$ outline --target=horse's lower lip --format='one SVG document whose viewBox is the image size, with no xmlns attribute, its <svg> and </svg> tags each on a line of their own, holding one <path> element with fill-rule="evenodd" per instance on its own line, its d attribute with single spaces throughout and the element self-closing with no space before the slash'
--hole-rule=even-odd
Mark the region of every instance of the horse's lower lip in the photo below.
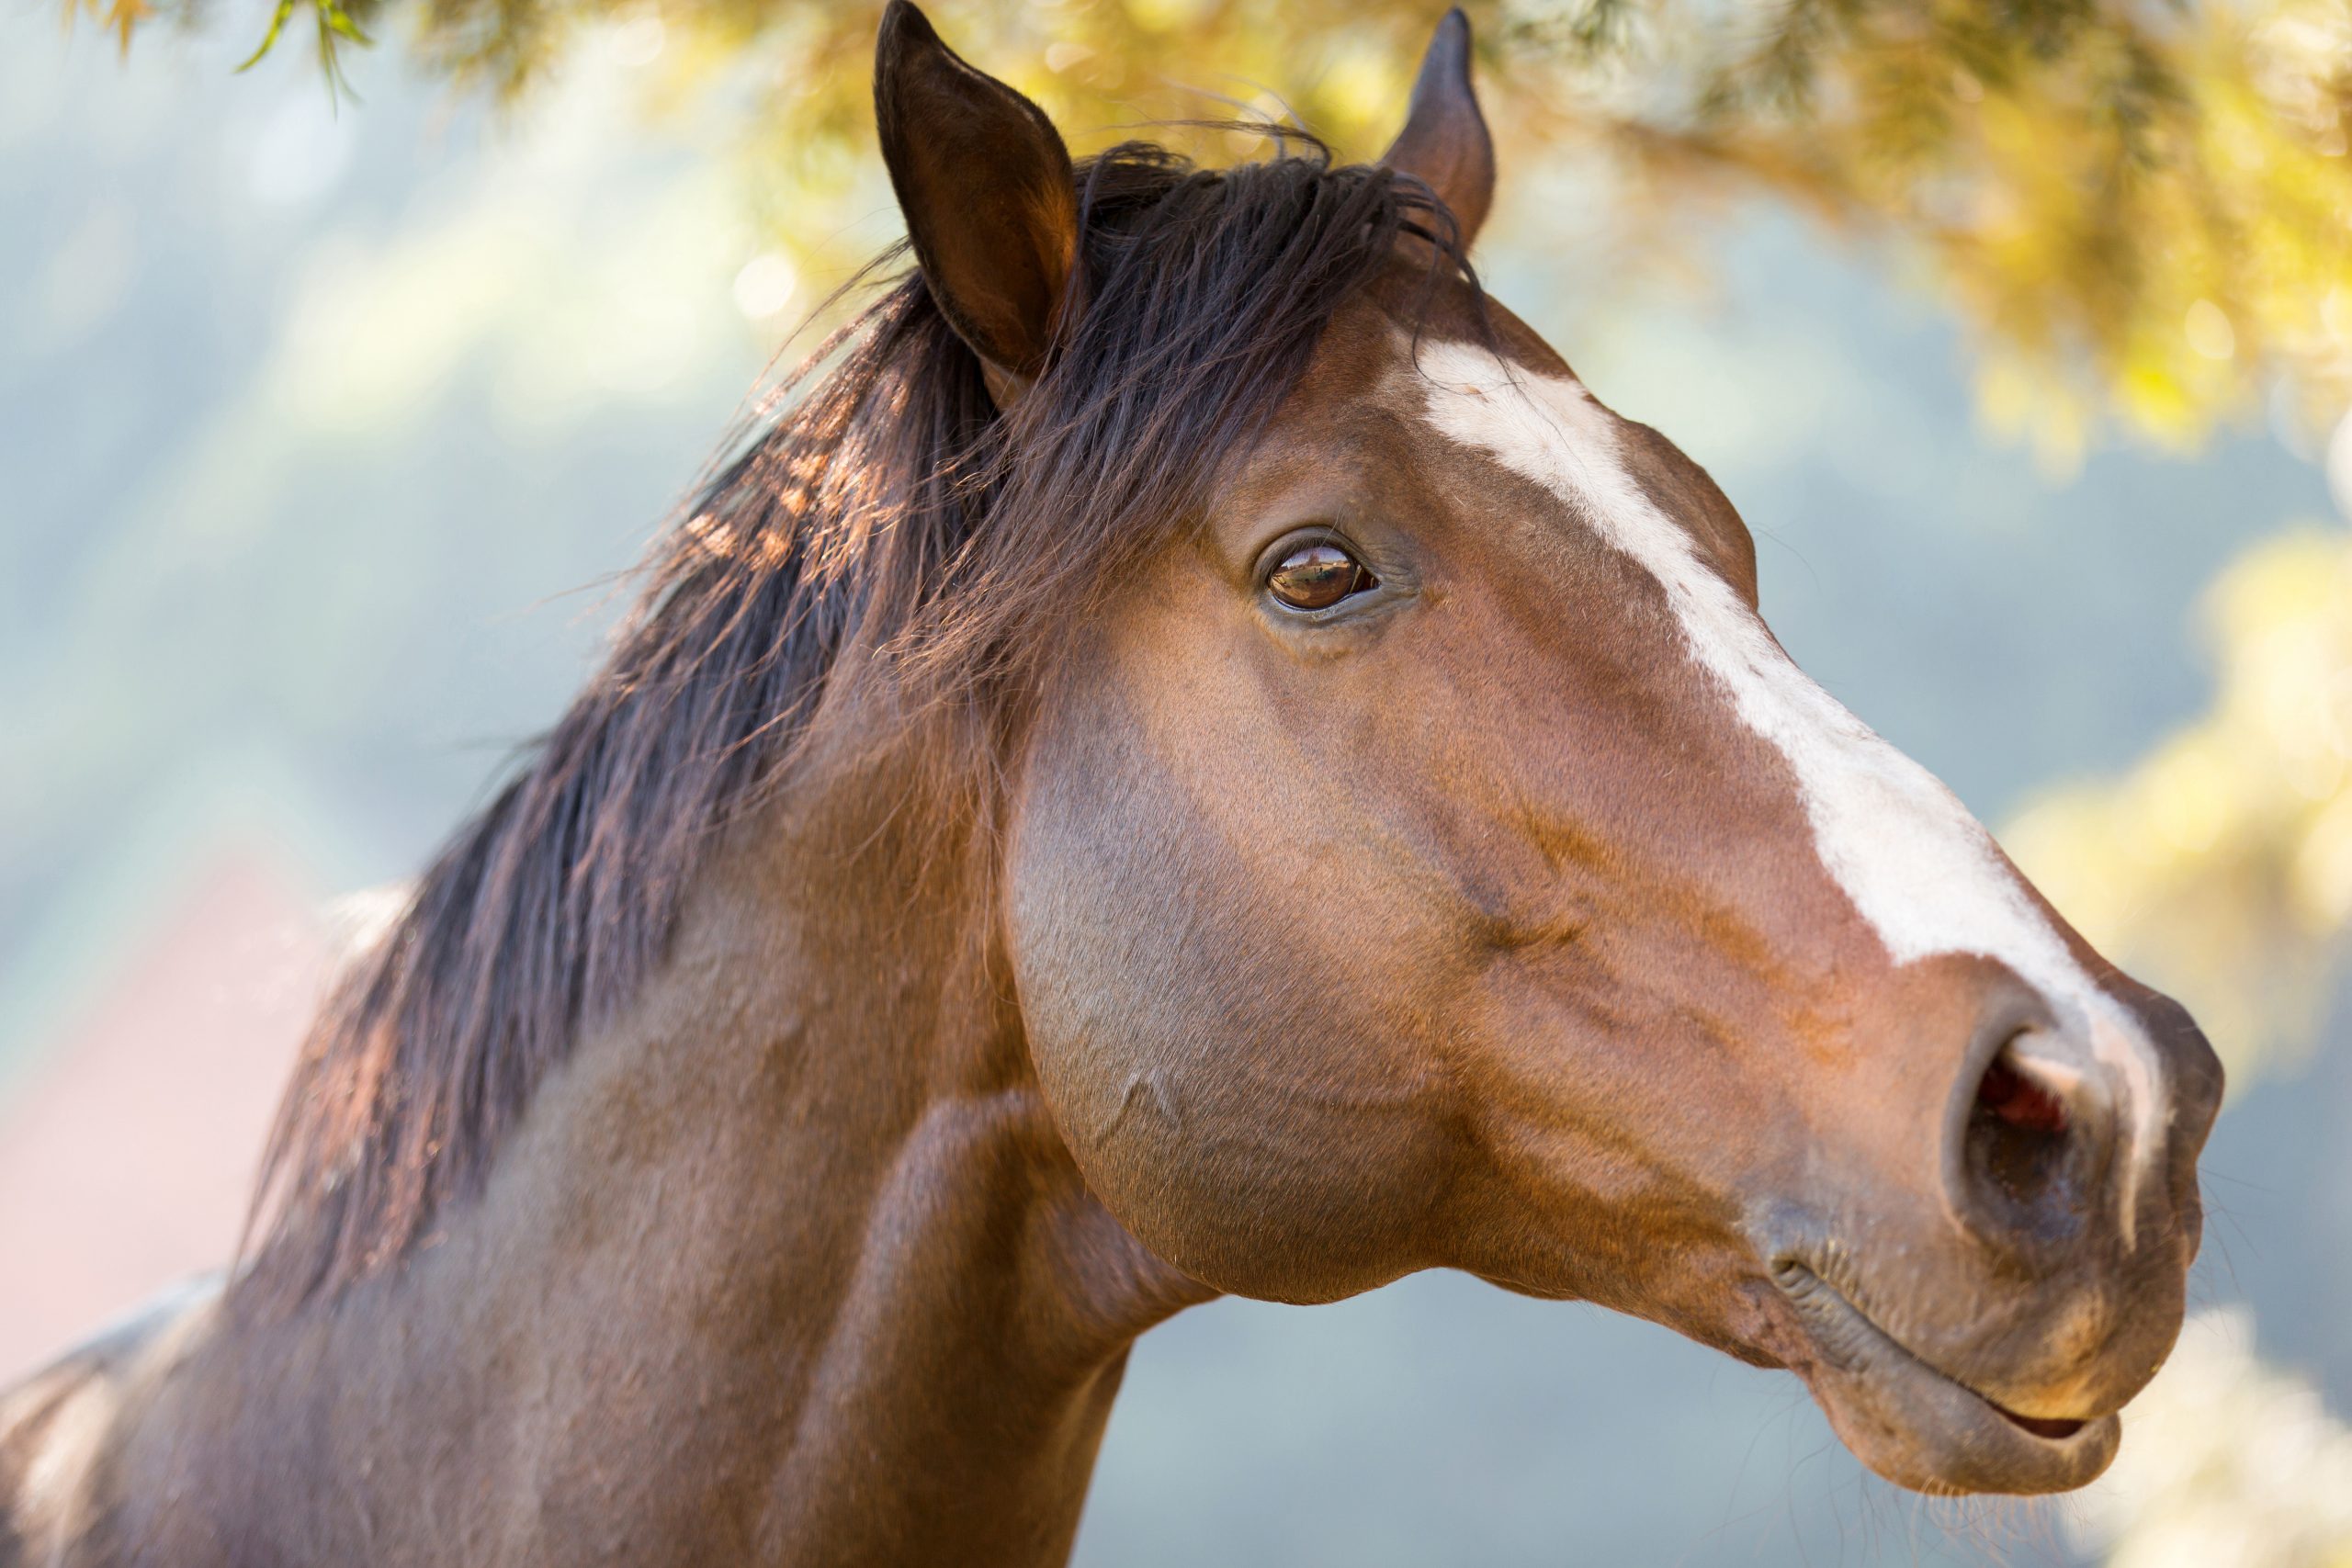
<svg viewBox="0 0 2352 1568">
<path fill-rule="evenodd" d="M 2079 1487 L 2105 1469 L 2120 1439 L 2120 1424 L 2113 1415 L 2089 1421 L 2030 1417 L 2015 1412 L 1944 1373 L 1895 1340 L 1832 1285 L 1804 1265 L 1791 1260 L 1776 1265 L 1772 1275 L 1781 1293 L 1796 1310 L 1818 1355 L 1806 1378 L 1840 1437 L 1866 1463 L 1897 1483 L 1929 1492 L 2045 1493 Z"/>
</svg>

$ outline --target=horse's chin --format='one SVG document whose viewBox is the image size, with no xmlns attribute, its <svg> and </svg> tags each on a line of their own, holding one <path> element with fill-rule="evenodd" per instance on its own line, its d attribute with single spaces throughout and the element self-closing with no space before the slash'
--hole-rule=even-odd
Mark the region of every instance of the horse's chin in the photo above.
<svg viewBox="0 0 2352 1568">
<path fill-rule="evenodd" d="M 1921 1493 L 2036 1495 L 2072 1491 L 2097 1478 L 2110 1464 L 2120 1443 L 2120 1421 L 2114 1413 L 2086 1421 L 2039 1419 L 2016 1414 L 1934 1368 L 1903 1347 L 1820 1277 L 1794 1268 L 1777 1281 L 1802 1327 L 1808 1353 L 1782 1357 L 1803 1376 L 1839 1438 L 1864 1463 L 1886 1480 Z"/>
</svg>

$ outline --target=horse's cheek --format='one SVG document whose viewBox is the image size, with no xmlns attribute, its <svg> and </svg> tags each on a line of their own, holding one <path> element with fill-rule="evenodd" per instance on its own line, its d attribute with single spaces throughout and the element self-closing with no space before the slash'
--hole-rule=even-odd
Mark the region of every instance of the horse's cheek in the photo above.
<svg viewBox="0 0 2352 1568">
<path fill-rule="evenodd" d="M 1332 1299 L 1384 1281 L 1419 1262 L 1417 1195 L 1431 1189 L 1422 1145 L 1427 1124 L 1404 1073 L 1384 1074 L 1363 1028 L 1269 959 L 1290 947 L 1248 863 L 1219 848 L 1227 839 L 1188 812 L 1179 790 L 1090 773 L 1084 782 L 1039 789 L 1023 807 L 1007 858 L 1014 973 L 1031 1060 L 1057 1124 L 1091 1189 L 1138 1238 L 1170 1262 L 1219 1289 L 1286 1300 Z M 1347 1096 L 1334 1095 L 1333 1061 L 1353 1058 Z"/>
</svg>

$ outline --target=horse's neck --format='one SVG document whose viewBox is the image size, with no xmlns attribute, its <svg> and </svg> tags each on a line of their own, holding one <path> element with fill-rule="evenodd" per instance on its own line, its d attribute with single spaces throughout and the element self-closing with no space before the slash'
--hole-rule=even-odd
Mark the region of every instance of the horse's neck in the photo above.
<svg viewBox="0 0 2352 1568">
<path fill-rule="evenodd" d="M 1014 1013 L 989 963 L 988 851 L 947 836 L 845 846 L 820 829 L 814 834 L 741 835 L 753 848 L 729 858 L 691 909 L 662 1012 L 681 1021 L 654 1026 L 612 1103 L 628 1105 L 694 1077 L 693 1061 L 710 1049 L 741 1065 L 737 1081 L 706 1096 L 689 1086 L 676 1153 L 704 1215 L 650 1227 L 713 1240 L 694 1264 L 704 1301 L 727 1304 L 714 1338 L 730 1365 L 746 1354 L 769 1359 L 788 1426 L 770 1407 L 750 1413 L 775 1444 L 750 1544 L 767 1554 L 814 1561 L 1058 1561 L 1067 1553 L 1129 1341 L 1180 1303 L 1183 1283 L 1148 1256 L 1087 1192 L 1037 1094 Z M 742 1130 L 711 1168 L 692 1127 L 733 1113 Z M 705 1017 L 727 1021 L 665 1065 L 661 1043 Z"/>
<path fill-rule="evenodd" d="M 1056 1562 L 1067 1553 L 1127 1346 L 1137 1332 L 1203 1292 L 1150 1258 L 1087 1193 L 1035 1091 L 1013 1013 L 989 969 L 984 852 L 972 844 L 869 845 L 853 855 L 801 817 L 796 829 L 738 828 L 688 900 L 671 960 L 629 1010 L 546 1083 L 480 1200 L 445 1215 L 438 1238 L 392 1277 L 370 1281 L 313 1324 L 300 1355 L 281 1344 L 243 1358 L 236 1400 L 256 1412 L 255 1382 L 307 1407 L 250 1438 L 268 1468 L 307 1467 L 325 1505 L 366 1465 L 380 1517 L 450 1532 L 413 1555 L 474 1561 Z M 294 1385 L 277 1365 L 332 1365 Z"/>
</svg>

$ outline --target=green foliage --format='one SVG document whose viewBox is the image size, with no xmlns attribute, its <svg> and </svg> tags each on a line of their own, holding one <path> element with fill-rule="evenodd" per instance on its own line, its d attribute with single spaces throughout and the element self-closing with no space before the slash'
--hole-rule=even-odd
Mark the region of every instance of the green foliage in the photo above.
<svg viewBox="0 0 2352 1568">
<path fill-rule="evenodd" d="M 2352 0 L 1489 0 L 1475 6 L 1487 96 L 1510 167 L 1587 168 L 1608 185 L 1603 209 L 1629 250 L 1672 242 L 1679 215 L 1747 195 L 1788 203 L 1862 238 L 1904 242 L 1981 339 L 1987 412 L 2061 458 L 2078 448 L 2100 408 L 2160 438 L 2192 439 L 2278 376 L 2314 424 L 2352 399 Z M 935 19 L 962 50 L 1041 99 L 1086 146 L 1146 120 L 1268 111 L 1292 114 L 1351 153 L 1369 156 L 1388 133 L 1434 10 L 1429 0 L 940 0 Z M 674 94 L 743 93 L 760 168 L 792 198 L 839 193 L 868 155 L 867 64 L 877 0 L 278 0 L 260 51 L 308 5 L 327 73 L 388 7 L 401 10 L 408 49 L 465 89 L 524 95 L 595 28 L 616 20 L 660 24 Z M 127 40 L 152 12 L 151 0 L 71 0 Z"/>
<path fill-rule="evenodd" d="M 365 45 L 372 41 L 340 0 L 311 0 L 321 66 L 331 92 L 340 96 L 348 90 L 341 71 L 338 51 L 339 40 Z M 299 0 L 278 0 L 266 31 L 254 52 L 237 68 L 240 73 L 250 70 L 270 53 L 294 13 Z"/>
</svg>

